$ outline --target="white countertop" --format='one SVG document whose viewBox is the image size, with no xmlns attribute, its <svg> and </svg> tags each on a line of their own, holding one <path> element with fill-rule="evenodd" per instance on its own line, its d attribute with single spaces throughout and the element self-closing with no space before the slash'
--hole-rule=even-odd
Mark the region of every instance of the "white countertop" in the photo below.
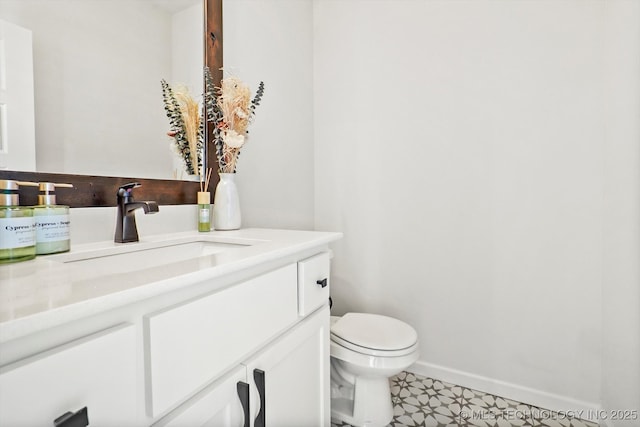
<svg viewBox="0 0 640 427">
<path fill-rule="evenodd" d="M 214 231 L 207 233 L 189 232 L 150 236 L 136 243 L 120 244 L 104 242 L 73 246 L 71 251 L 64 254 L 40 256 L 33 260 L 12 264 L 0 265 L 0 343 L 44 329 L 182 288 L 198 282 L 222 276 L 327 244 L 342 237 L 342 233 L 260 229 L 243 229 L 234 231 Z M 120 272 L 116 270 L 83 266 L 82 263 L 64 262 L 96 250 L 102 256 L 143 249 L 151 249 L 164 246 L 169 242 L 190 242 L 203 240 L 240 245 L 222 252 L 154 267 L 143 267 L 131 272 Z"/>
</svg>

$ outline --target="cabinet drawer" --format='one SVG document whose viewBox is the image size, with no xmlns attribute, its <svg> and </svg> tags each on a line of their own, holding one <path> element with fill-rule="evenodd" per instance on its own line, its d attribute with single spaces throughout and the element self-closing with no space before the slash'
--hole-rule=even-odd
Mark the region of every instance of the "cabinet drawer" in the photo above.
<svg viewBox="0 0 640 427">
<path fill-rule="evenodd" d="M 137 414 L 136 383 L 135 331 L 133 325 L 122 325 L 64 345 L 0 368 L 0 426 L 17 427 L 52 426 L 55 419 L 67 412 L 75 412 L 87 406 L 90 425 L 101 426 L 134 426 Z"/>
<path fill-rule="evenodd" d="M 169 310 L 145 316 L 145 337 L 147 341 L 148 361 L 147 367 L 150 413 L 154 418 L 197 391 L 212 380 L 297 320 L 296 281 L 296 266 L 292 264 Z"/>
<path fill-rule="evenodd" d="M 325 252 L 298 262 L 298 314 L 304 317 L 319 307 L 327 303 L 329 297 L 330 289 L 329 283 L 330 263 L 329 253 Z"/>
</svg>

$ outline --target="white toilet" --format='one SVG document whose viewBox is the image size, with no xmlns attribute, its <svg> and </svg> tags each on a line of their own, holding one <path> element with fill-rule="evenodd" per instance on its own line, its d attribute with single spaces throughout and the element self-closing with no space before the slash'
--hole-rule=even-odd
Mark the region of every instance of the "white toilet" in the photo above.
<svg viewBox="0 0 640 427">
<path fill-rule="evenodd" d="M 407 368 L 417 360 L 419 355 L 417 333 L 411 326 L 399 320 L 390 317 L 373 314 L 357 313 L 348 313 L 341 317 L 332 316 L 331 321 L 330 347 L 331 363 L 331 416 L 333 420 L 345 422 L 354 426 L 380 427 L 385 426 L 393 419 L 393 413 L 389 383 L 389 378 Z"/>
</svg>

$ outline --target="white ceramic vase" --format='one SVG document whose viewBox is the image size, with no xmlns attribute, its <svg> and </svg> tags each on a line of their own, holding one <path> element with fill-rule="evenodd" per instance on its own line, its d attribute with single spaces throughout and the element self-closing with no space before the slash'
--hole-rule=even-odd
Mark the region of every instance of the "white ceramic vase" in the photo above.
<svg viewBox="0 0 640 427">
<path fill-rule="evenodd" d="M 236 186 L 234 173 L 219 173 L 220 179 L 216 187 L 213 209 L 213 222 L 215 230 L 235 230 L 240 228 L 241 224 L 241 215 L 238 191 Z"/>
</svg>

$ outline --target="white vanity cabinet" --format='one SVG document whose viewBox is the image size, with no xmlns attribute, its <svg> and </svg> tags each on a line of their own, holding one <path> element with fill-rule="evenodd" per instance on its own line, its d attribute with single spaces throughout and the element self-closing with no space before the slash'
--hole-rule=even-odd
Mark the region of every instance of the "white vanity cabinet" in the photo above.
<svg viewBox="0 0 640 427">
<path fill-rule="evenodd" d="M 86 277 L 94 272 L 34 260 L 31 265 L 43 270 L 28 274 L 45 279 L 42 289 L 12 277 L 30 277 L 18 266 L 0 271 L 0 292 L 0 307 L 0 427 L 67 426 L 112 427 L 326 427 L 330 426 L 329 390 L 329 253 L 327 244 L 339 238 L 339 234 L 273 230 L 240 230 L 236 236 L 240 249 L 219 255 L 214 254 L 139 273 L 129 272 L 126 276 L 97 271 L 90 287 Z M 3 320 L 7 313 L 23 310 L 25 289 L 35 292 L 33 315 Z M 242 236 L 250 236 L 252 243 L 242 250 Z M 55 308 L 61 295 L 71 301 Z M 163 280 L 162 274 L 180 272 Z M 96 289 L 98 296 L 84 297 Z M 233 240 L 223 233 L 218 237 Z M 40 310 L 43 301 L 49 306 Z"/>
<path fill-rule="evenodd" d="M 0 368 L 0 425 L 10 427 L 57 426 L 61 427 L 85 425 L 100 426 L 129 426 L 137 415 L 136 377 L 135 338 L 134 327 L 130 324 L 115 327 L 66 344 Z M 77 413 L 77 418 L 85 418 L 85 410 L 88 424 L 72 420 L 62 421 L 61 416 Z"/>
<path fill-rule="evenodd" d="M 157 426 L 186 427 L 196 426 L 271 427 L 329 426 L 330 422 L 329 393 L 329 318 L 328 295 L 329 254 L 324 253 L 281 268 L 198 300 L 148 316 L 146 324 L 148 329 L 150 354 L 150 409 L 153 416 L 163 412 L 201 385 L 202 381 L 214 377 L 237 362 L 239 366 L 231 374 L 216 382 L 176 409 L 159 422 Z M 297 313 L 301 303 L 307 307 L 306 317 L 299 317 Z M 308 288 L 306 294 L 300 293 L 300 286 Z M 299 301 L 305 295 L 311 301 Z"/>
</svg>

